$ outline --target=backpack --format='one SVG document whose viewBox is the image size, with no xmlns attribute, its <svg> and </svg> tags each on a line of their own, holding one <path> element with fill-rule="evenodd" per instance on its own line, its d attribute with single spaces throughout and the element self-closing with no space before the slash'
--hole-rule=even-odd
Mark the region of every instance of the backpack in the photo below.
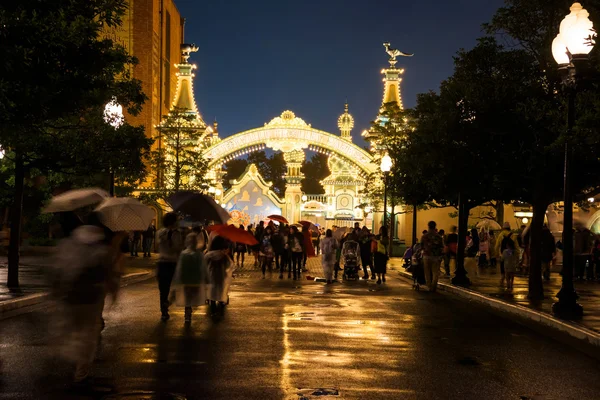
<svg viewBox="0 0 600 400">
<path fill-rule="evenodd" d="M 501 246 L 501 252 L 508 248 L 508 243 L 509 241 L 513 242 L 514 246 L 516 244 L 512 238 L 513 233 L 511 231 L 511 233 L 507 235 L 502 239 Z"/>
</svg>

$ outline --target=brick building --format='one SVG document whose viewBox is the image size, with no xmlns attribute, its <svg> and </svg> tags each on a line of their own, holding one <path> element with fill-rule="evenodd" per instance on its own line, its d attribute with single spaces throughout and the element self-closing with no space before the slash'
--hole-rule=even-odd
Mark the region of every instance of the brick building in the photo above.
<svg viewBox="0 0 600 400">
<path fill-rule="evenodd" d="M 116 29 L 106 29 L 103 35 L 121 44 L 140 61 L 134 69 L 134 77 L 142 81 L 143 91 L 149 98 L 144 105 L 141 113 L 137 116 L 127 116 L 129 122 L 135 125 L 144 125 L 147 137 L 156 137 L 157 133 L 154 128 L 160 121 L 162 116 L 168 114 L 176 89 L 177 81 L 175 64 L 181 63 L 181 55 L 180 46 L 183 42 L 185 20 L 181 16 L 173 0 L 128 0 L 129 8 L 123 20 L 122 26 Z"/>
</svg>

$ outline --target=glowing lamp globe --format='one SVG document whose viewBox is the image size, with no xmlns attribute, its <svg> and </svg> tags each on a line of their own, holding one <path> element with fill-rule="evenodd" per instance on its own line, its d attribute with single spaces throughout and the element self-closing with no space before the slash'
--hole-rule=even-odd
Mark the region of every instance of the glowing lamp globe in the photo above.
<svg viewBox="0 0 600 400">
<path fill-rule="evenodd" d="M 302 199 L 303 202 L 306 202 L 308 198 L 306 195 L 302 195 L 301 199 Z"/>
<path fill-rule="evenodd" d="M 381 171 L 385 173 L 390 172 L 393 163 L 391 158 L 387 153 L 383 158 L 382 156 L 380 167 Z"/>
<path fill-rule="evenodd" d="M 111 101 L 105 105 L 103 117 L 105 122 L 111 126 L 116 129 L 123 125 L 124 121 L 123 108 L 117 101 L 114 96 Z"/>
<path fill-rule="evenodd" d="M 583 8 L 580 3 L 576 2 L 570 8 L 571 13 L 567 15 L 560 24 L 559 33 L 554 40 L 552 46 L 552 50 L 553 56 L 558 64 L 568 64 L 570 61 L 568 53 L 572 56 L 584 56 L 590 53 L 595 43 L 595 32 L 593 26 L 593 22 L 589 20 L 589 12 Z"/>
</svg>

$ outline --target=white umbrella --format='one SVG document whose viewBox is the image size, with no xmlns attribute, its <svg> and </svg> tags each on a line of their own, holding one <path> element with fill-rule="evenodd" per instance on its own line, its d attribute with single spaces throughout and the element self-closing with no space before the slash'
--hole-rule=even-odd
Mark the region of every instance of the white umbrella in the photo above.
<svg viewBox="0 0 600 400">
<path fill-rule="evenodd" d="M 68 191 L 52 198 L 48 206 L 42 212 L 48 213 L 65 212 L 72 211 L 76 209 L 99 203 L 106 198 L 110 197 L 109 193 L 99 188 L 87 188 L 83 189 L 77 189 Z"/>
<path fill-rule="evenodd" d="M 346 233 L 350 231 L 350 228 L 346 227 L 342 227 L 337 229 L 334 231 L 332 236 L 337 240 L 341 240 L 342 236 Z"/>
<path fill-rule="evenodd" d="M 147 229 L 155 216 L 154 211 L 150 208 L 134 198 L 108 198 L 101 203 L 95 210 L 99 215 L 102 223 L 113 232 L 120 231 L 143 231 Z"/>
<path fill-rule="evenodd" d="M 489 230 L 501 230 L 502 228 L 495 220 L 489 219 L 484 219 L 480 221 L 479 221 L 476 226 L 478 228 L 485 228 Z"/>
</svg>

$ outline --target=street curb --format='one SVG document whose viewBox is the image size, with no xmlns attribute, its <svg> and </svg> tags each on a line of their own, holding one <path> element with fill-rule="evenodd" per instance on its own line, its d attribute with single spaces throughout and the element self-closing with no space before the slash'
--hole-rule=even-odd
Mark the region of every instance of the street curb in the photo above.
<svg viewBox="0 0 600 400">
<path fill-rule="evenodd" d="M 51 297 L 51 294 L 46 292 L 41 292 L 28 295 L 19 298 L 7 300 L 0 302 L 0 319 L 6 314 L 15 310 L 22 308 L 39 304 L 47 300 Z M 157 274 L 152 269 L 151 271 L 131 273 L 123 276 L 121 279 L 121 287 L 140 282 L 152 278 Z"/>
<path fill-rule="evenodd" d="M 530 309 L 526 307 L 509 303 L 493 298 L 472 290 L 444 283 L 438 282 L 438 289 L 452 294 L 462 298 L 486 305 L 496 310 L 516 316 L 543 326 L 552 328 L 573 338 L 596 347 L 600 347 L 600 334 L 582 326 L 559 320 L 546 313 Z M 404 271 L 398 271 L 402 278 L 408 278 L 412 283 L 412 275 Z"/>
</svg>

